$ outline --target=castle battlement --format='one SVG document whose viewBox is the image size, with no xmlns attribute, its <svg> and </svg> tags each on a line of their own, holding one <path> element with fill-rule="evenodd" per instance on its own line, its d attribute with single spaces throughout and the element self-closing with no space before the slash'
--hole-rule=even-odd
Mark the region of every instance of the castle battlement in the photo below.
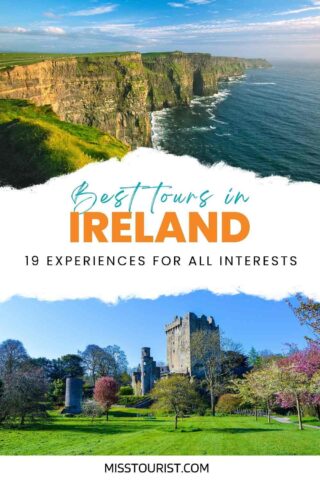
<svg viewBox="0 0 320 480">
<path fill-rule="evenodd" d="M 219 334 L 219 327 L 215 325 L 214 317 L 203 315 L 199 317 L 196 314 L 189 312 L 182 317 L 176 315 L 173 321 L 165 326 L 166 336 L 167 334 L 167 363 L 171 373 L 175 373 L 188 374 L 192 375 L 197 373 L 193 371 L 195 362 L 191 347 L 191 335 L 198 330 L 207 331 L 215 331 Z"/>
<path fill-rule="evenodd" d="M 202 374 L 192 348 L 191 342 L 192 334 L 198 331 L 211 332 L 216 332 L 220 337 L 219 326 L 217 326 L 213 317 L 204 315 L 198 317 L 195 313 L 189 312 L 182 317 L 176 315 L 171 323 L 165 325 L 165 329 L 167 340 L 167 365 L 164 367 L 157 366 L 153 358 L 149 347 L 143 347 L 141 350 L 141 371 L 133 372 L 132 377 L 132 385 L 136 395 L 140 394 L 144 395 L 150 392 L 157 381 L 163 376 L 169 375 L 172 373 L 189 375 L 201 378 Z"/>
<path fill-rule="evenodd" d="M 183 318 L 179 316 L 176 316 L 172 322 L 168 324 L 165 325 L 165 331 L 168 332 L 168 331 L 178 327 L 182 324 Z"/>
</svg>

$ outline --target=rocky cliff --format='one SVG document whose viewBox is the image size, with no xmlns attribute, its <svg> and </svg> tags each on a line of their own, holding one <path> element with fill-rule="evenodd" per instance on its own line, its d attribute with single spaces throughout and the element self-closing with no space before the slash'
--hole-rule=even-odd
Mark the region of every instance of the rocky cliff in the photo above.
<svg viewBox="0 0 320 480">
<path fill-rule="evenodd" d="M 47 60 L 24 66 L 17 66 L 0 72 L 0 98 L 11 99 L 26 99 L 39 106 L 50 105 L 61 120 L 97 127 L 102 130 L 133 146 L 150 145 L 151 135 L 150 111 L 181 104 L 188 104 L 194 95 L 209 95 L 217 92 L 219 79 L 242 74 L 249 67 L 264 67 L 269 65 L 263 60 L 249 60 L 225 57 L 213 57 L 207 54 L 187 54 L 180 52 L 157 54 L 142 54 L 136 53 L 105 55 L 93 55 Z"/>
</svg>

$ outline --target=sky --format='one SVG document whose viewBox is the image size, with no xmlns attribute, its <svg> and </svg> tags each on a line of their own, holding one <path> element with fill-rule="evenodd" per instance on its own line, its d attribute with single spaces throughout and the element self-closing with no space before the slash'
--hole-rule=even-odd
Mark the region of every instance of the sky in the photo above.
<svg viewBox="0 0 320 480">
<path fill-rule="evenodd" d="M 294 59 L 298 57 L 308 60 L 320 60 L 320 0 L 175 0 L 171 1 L 159 0 L 112 0 L 108 2 L 104 0 L 19 0 L 19 6 L 11 0 L 0 0 L 1 11 L 0 18 L 0 51 L 77 52 L 118 51 L 170 51 L 174 50 L 207 52 L 218 55 L 233 55 L 251 57 L 265 57 L 269 59 Z"/>
<path fill-rule="evenodd" d="M 217 296 L 205 291 L 197 291 L 186 295 L 162 297 L 156 300 L 144 300 L 134 299 L 122 301 L 115 305 L 108 305 L 94 299 L 56 302 L 46 302 L 18 297 L 0 304 L 0 343 L 8 338 L 21 340 L 31 357 L 55 358 L 68 353 L 83 351 L 88 344 L 96 344 L 102 347 L 117 344 L 126 352 L 131 368 L 138 365 L 142 347 L 151 347 L 151 353 L 156 361 L 166 361 L 166 351 L 165 324 L 170 323 L 176 315 L 182 316 L 190 310 L 198 315 L 212 315 L 225 337 L 241 345 L 244 353 L 248 352 L 253 345 L 258 351 L 268 350 L 274 353 L 286 352 L 286 344 L 293 343 L 302 348 L 306 345 L 304 336 L 310 333 L 306 328 L 302 327 L 285 301 L 268 301 L 256 297 L 243 295 L 225 296 Z"/>
</svg>

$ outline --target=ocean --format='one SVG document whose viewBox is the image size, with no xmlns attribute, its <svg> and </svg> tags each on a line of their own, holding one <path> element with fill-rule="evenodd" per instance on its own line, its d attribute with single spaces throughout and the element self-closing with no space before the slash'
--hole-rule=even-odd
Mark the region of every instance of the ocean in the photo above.
<svg viewBox="0 0 320 480">
<path fill-rule="evenodd" d="M 154 147 L 178 155 L 192 155 L 205 164 L 223 162 L 229 165 L 254 171 L 262 176 L 276 175 L 285 176 L 298 181 L 310 181 L 320 183 L 320 64 L 305 63 L 307 64 L 281 63 L 267 69 L 249 69 L 242 78 L 230 78 L 228 82 L 220 82 L 219 93 L 209 97 L 197 97 L 192 100 L 190 107 L 177 107 L 152 113 L 152 138 Z"/>
</svg>

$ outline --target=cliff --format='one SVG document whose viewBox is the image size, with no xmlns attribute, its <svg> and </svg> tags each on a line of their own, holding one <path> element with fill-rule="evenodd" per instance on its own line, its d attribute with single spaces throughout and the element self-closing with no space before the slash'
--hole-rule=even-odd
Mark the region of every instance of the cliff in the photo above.
<svg viewBox="0 0 320 480">
<path fill-rule="evenodd" d="M 47 59 L 30 65 L 16 66 L 0 71 L 0 99 L 26 99 L 38 106 L 50 105 L 61 120 L 98 128 L 133 146 L 151 145 L 151 134 L 150 111 L 181 104 L 188 104 L 194 95 L 209 95 L 217 92 L 219 79 L 243 74 L 246 68 L 255 67 L 265 67 L 270 65 L 263 60 L 249 60 L 225 57 L 213 57 L 208 54 L 186 54 L 181 52 L 148 54 L 132 53 L 106 55 L 98 54 L 83 56 Z"/>
</svg>

